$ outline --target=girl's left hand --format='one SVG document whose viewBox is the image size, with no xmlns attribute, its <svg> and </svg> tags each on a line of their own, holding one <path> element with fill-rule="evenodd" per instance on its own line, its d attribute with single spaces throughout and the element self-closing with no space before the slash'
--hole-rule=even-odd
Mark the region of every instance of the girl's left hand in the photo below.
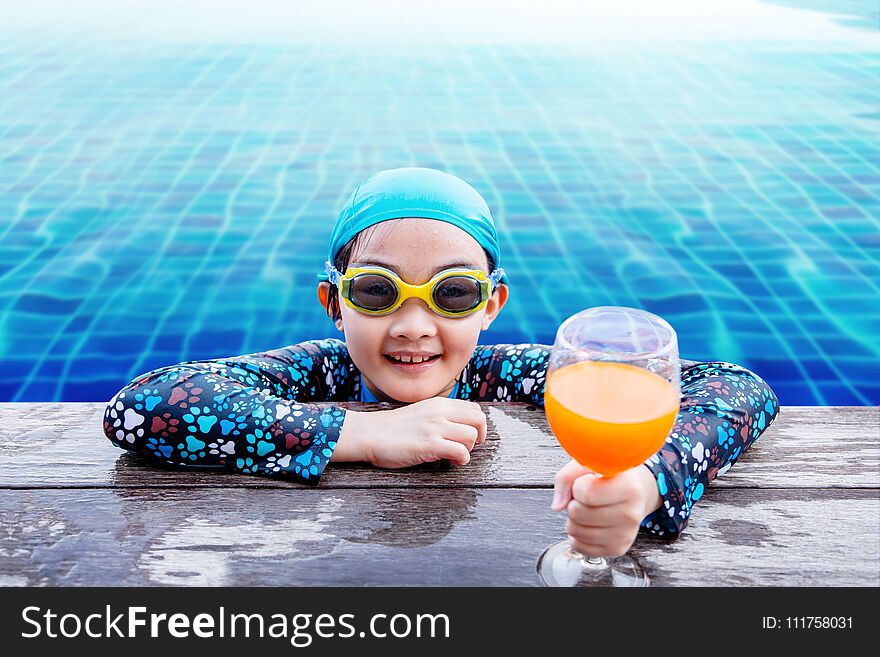
<svg viewBox="0 0 880 657">
<path fill-rule="evenodd" d="M 557 512 L 567 508 L 568 516 L 565 528 L 573 548 L 585 555 L 593 557 L 614 557 L 623 555 L 635 540 L 642 520 L 662 504 L 656 480 L 650 470 L 642 464 L 611 477 L 603 477 L 573 460 L 558 472 L 555 478 L 554 497 L 551 509 Z"/>
</svg>

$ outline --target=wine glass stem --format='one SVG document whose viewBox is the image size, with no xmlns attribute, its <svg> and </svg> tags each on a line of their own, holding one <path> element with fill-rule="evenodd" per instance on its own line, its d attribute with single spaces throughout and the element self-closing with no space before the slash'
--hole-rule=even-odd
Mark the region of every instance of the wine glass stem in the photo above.
<svg viewBox="0 0 880 657">
<path fill-rule="evenodd" d="M 605 558 L 601 557 L 593 557 L 585 555 L 572 548 L 569 548 L 571 555 L 579 559 L 584 569 L 591 570 L 599 570 L 607 568 L 608 564 Z"/>
</svg>

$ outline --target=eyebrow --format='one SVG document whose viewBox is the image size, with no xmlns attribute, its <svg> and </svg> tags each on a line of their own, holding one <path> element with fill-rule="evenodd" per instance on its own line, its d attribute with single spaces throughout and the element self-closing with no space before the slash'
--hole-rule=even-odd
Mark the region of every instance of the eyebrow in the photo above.
<svg viewBox="0 0 880 657">
<path fill-rule="evenodd" d="M 447 269 L 463 267 L 474 270 L 481 270 L 481 266 L 465 261 L 457 261 L 438 266 L 432 271 L 431 276 L 435 275 L 439 272 Z M 399 276 L 401 276 L 400 270 L 394 264 L 373 260 L 369 261 L 362 261 L 351 264 L 352 267 L 368 265 L 377 265 L 392 270 Z"/>
</svg>

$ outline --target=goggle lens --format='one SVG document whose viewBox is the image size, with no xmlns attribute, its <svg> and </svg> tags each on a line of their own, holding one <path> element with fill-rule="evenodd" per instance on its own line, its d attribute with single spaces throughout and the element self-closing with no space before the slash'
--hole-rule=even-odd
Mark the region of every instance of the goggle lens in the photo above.
<svg viewBox="0 0 880 657">
<path fill-rule="evenodd" d="M 433 288 L 432 294 L 434 301 L 439 307 L 448 312 L 455 313 L 467 311 L 480 304 L 481 299 L 479 282 L 471 277 L 459 276 L 452 276 L 444 279 Z"/>
<path fill-rule="evenodd" d="M 378 311 L 391 307 L 397 298 L 397 289 L 393 282 L 384 276 L 376 274 L 359 274 L 350 281 L 350 300 L 356 305 L 367 310 Z"/>
</svg>

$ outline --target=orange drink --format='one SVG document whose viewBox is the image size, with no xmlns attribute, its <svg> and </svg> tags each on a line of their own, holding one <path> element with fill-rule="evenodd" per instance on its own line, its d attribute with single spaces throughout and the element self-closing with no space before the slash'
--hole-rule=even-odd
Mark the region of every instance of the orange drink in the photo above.
<svg viewBox="0 0 880 657">
<path fill-rule="evenodd" d="M 573 459 L 595 471 L 608 476 L 639 465 L 660 449 L 673 426 L 679 406 L 680 393 L 677 387 L 659 375 L 640 367 L 623 363 L 602 361 L 582 361 L 549 372 L 545 392 L 545 412 L 552 430 L 559 442 Z"/>
</svg>

